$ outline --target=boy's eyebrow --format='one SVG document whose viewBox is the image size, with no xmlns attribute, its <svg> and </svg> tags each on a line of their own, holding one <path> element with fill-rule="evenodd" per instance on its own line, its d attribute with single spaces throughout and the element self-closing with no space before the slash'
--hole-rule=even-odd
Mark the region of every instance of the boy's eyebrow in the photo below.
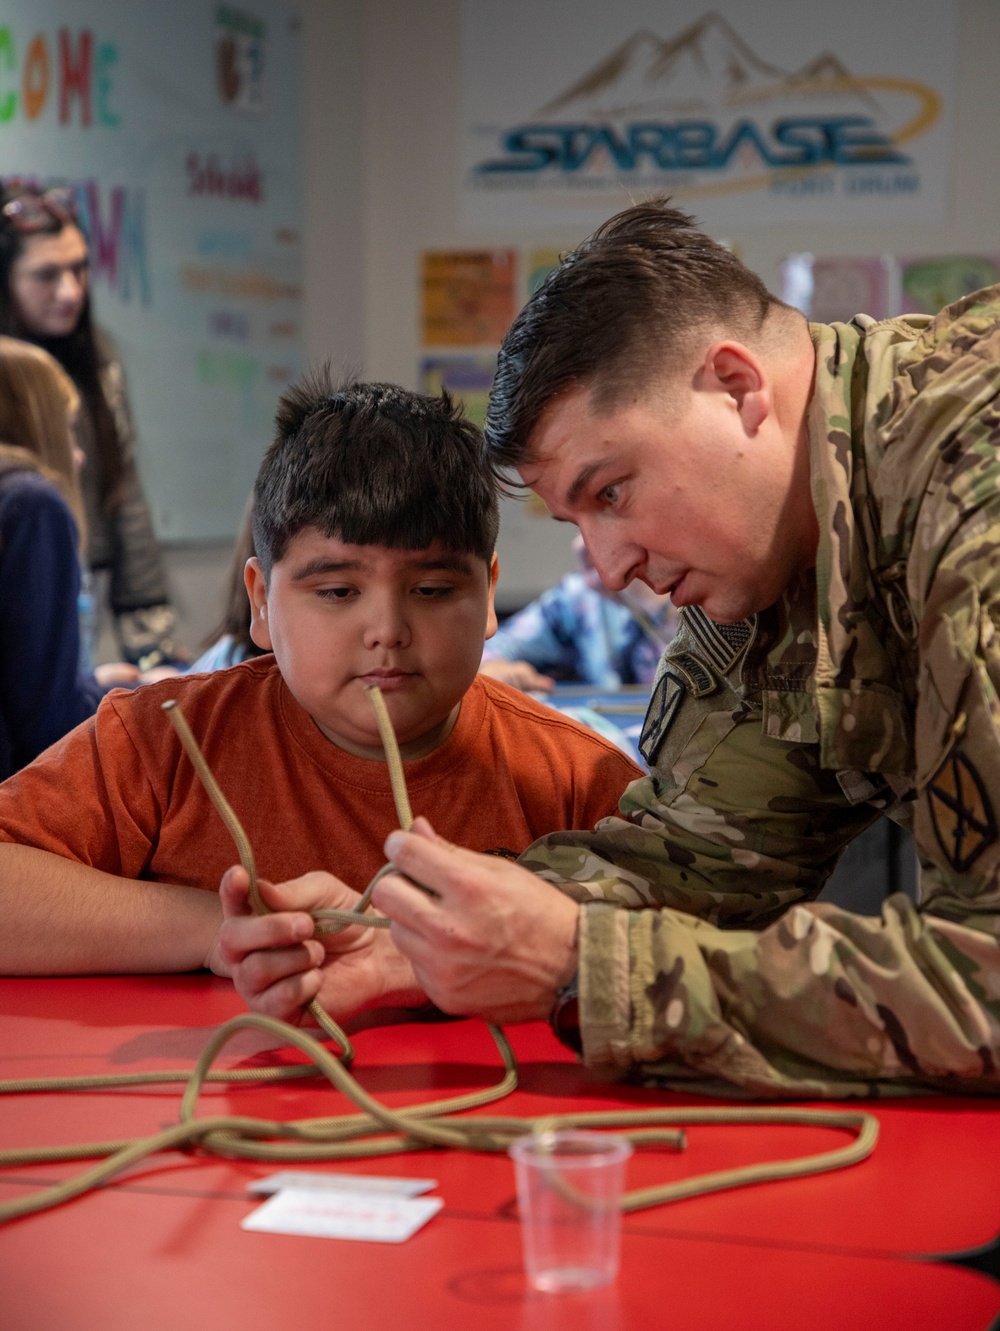
<svg viewBox="0 0 1000 1331">
<path fill-rule="evenodd" d="M 292 577 L 294 582 L 304 581 L 317 576 L 343 573 L 362 572 L 372 567 L 364 561 L 357 559 L 336 559 L 320 555 L 312 559 L 293 572 Z M 424 557 L 419 557 L 419 553 L 412 561 L 408 561 L 413 569 L 426 572 L 437 571 L 453 571 L 466 574 L 472 572 L 472 563 L 468 557 L 460 554 L 446 554 Z"/>
<path fill-rule="evenodd" d="M 441 570 L 468 573 L 472 571 L 472 565 L 468 557 L 457 553 L 451 553 L 413 560 L 413 567 L 418 570 L 427 571 Z"/>
<path fill-rule="evenodd" d="M 293 581 L 303 581 L 315 576 L 336 573 L 362 571 L 366 566 L 361 560 L 340 560 L 318 555 L 296 570 L 292 575 Z"/>
</svg>

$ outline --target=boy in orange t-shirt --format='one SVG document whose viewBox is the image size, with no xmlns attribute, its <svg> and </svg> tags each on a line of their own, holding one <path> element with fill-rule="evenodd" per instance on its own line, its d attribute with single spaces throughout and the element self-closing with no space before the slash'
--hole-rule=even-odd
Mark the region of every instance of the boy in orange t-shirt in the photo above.
<svg viewBox="0 0 1000 1331">
<path fill-rule="evenodd" d="M 514 856 L 547 831 L 587 827 L 615 812 L 619 795 L 640 770 L 605 740 L 501 684 L 477 676 L 484 639 L 495 631 L 497 487 L 479 448 L 478 432 L 443 398 L 424 398 L 390 385 L 354 385 L 337 392 L 321 372 L 287 392 L 279 408 L 276 438 L 264 458 L 254 491 L 255 557 L 245 566 L 254 641 L 269 654 L 215 674 L 188 676 L 108 696 L 95 716 L 0 787 L 0 973 L 15 974 L 174 971 L 206 966 L 230 976 L 254 1007 L 289 1016 L 322 989 L 337 988 L 336 1009 L 423 998 L 386 932 L 354 929 L 319 941 L 298 906 L 348 903 L 384 861 L 381 846 L 396 824 L 388 773 L 365 685 L 379 684 L 400 744 L 412 805 L 447 839 L 470 848 Z M 272 916 L 249 919 L 244 871 L 231 868 L 235 849 L 160 709 L 175 697 L 252 843 Z"/>
</svg>

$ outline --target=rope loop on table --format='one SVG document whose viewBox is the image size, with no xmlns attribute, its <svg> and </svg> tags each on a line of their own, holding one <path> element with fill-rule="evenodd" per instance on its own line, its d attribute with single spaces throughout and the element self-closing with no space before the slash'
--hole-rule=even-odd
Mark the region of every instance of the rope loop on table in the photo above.
<svg viewBox="0 0 1000 1331">
<path fill-rule="evenodd" d="M 92 1158 L 102 1162 L 61 1183 L 0 1204 L 0 1223 L 43 1211 L 102 1186 L 129 1167 L 154 1154 L 186 1148 L 225 1158 L 272 1162 L 337 1161 L 447 1147 L 484 1152 L 505 1152 L 518 1136 L 564 1129 L 607 1129 L 621 1133 L 637 1147 L 666 1146 L 683 1151 L 686 1141 L 685 1126 L 772 1124 L 827 1127 L 850 1132 L 854 1138 L 848 1145 L 802 1158 L 768 1162 L 696 1176 L 631 1192 L 622 1197 L 622 1211 L 630 1212 L 723 1190 L 842 1169 L 871 1155 L 878 1137 L 878 1120 L 866 1111 L 785 1108 L 663 1108 L 583 1112 L 535 1117 L 459 1115 L 505 1096 L 516 1088 L 518 1067 L 502 1029 L 488 1026 L 505 1068 L 502 1078 L 489 1089 L 396 1110 L 366 1093 L 341 1060 L 301 1029 L 259 1014 L 245 1013 L 224 1024 L 214 1033 L 192 1072 L 155 1073 L 159 1081 L 186 1082 L 177 1124 L 159 1133 L 136 1139 L 0 1151 L 0 1167 Z M 293 1121 L 275 1121 L 235 1115 L 195 1116 L 197 1104 L 206 1081 L 300 1076 L 320 1074 L 354 1103 L 359 1113 Z M 300 1050 L 310 1061 L 304 1066 L 211 1072 L 212 1065 L 233 1036 L 246 1029 L 261 1030 Z M 101 1088 L 142 1084 L 149 1074 L 122 1074 L 115 1077 L 38 1079 L 31 1082 L 0 1082 L 0 1095 L 29 1090 L 82 1090 L 90 1080 Z"/>
<path fill-rule="evenodd" d="M 161 1152 L 188 1148 L 227 1158 L 293 1162 L 339 1160 L 445 1147 L 490 1152 L 505 1152 L 513 1140 L 525 1134 L 570 1128 L 609 1129 L 620 1132 L 637 1146 L 659 1145 L 684 1150 L 686 1125 L 771 1124 L 822 1126 L 850 1132 L 855 1138 L 849 1145 L 798 1159 L 762 1163 L 684 1179 L 625 1194 L 622 1210 L 634 1211 L 716 1191 L 840 1169 L 863 1160 L 875 1149 L 879 1120 L 865 1111 L 786 1108 L 685 1108 L 586 1112 L 536 1117 L 457 1116 L 505 1097 L 517 1086 L 517 1063 L 503 1030 L 487 1025 L 504 1065 L 503 1077 L 491 1088 L 401 1109 L 390 1108 L 366 1092 L 347 1068 L 355 1054 L 347 1035 L 315 1000 L 308 1009 L 339 1050 L 337 1057 L 300 1028 L 260 1014 L 243 1013 L 214 1032 L 192 1071 L 109 1074 L 86 1077 L 20 1079 L 0 1082 L 0 1094 L 85 1090 L 176 1082 L 186 1083 L 177 1124 L 157 1134 L 135 1139 L 0 1151 L 0 1167 L 96 1157 L 102 1162 L 63 1182 L 0 1204 L 0 1223 L 42 1211 L 102 1186 L 136 1162 Z M 319 1074 L 355 1104 L 358 1113 L 293 1121 L 271 1121 L 231 1114 L 197 1118 L 195 1110 L 206 1082 L 271 1082 Z M 222 793 L 175 701 L 163 705 L 209 796 L 231 834 L 249 879 L 251 906 L 259 915 L 270 911 L 260 895 L 252 847 L 238 819 Z M 234 1035 L 247 1028 L 264 1031 L 306 1055 L 307 1064 L 246 1069 L 213 1070 L 214 1063 Z M 412 820 L 400 755 L 380 690 L 374 685 L 367 691 L 376 713 L 401 826 L 408 831 Z M 375 883 L 394 868 L 390 862 L 371 880 L 354 911 L 316 911 L 317 931 L 329 932 L 350 926 L 387 927 L 390 921 L 366 913 Z"/>
</svg>

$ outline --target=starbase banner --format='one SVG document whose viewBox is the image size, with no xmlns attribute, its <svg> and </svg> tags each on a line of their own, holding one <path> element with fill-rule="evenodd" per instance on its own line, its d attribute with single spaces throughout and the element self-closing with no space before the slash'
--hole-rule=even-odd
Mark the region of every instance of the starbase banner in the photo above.
<svg viewBox="0 0 1000 1331">
<path fill-rule="evenodd" d="M 201 0 L 9 0 L 0 13 L 0 177 L 39 184 L 68 183 L 75 187 L 81 224 L 90 239 L 93 305 L 96 318 L 118 341 L 133 400 L 139 435 L 140 467 L 160 536 L 171 540 L 232 535 L 272 430 L 276 398 L 301 366 L 301 275 L 297 21 L 274 0 L 242 0 L 228 5 Z"/>
<path fill-rule="evenodd" d="M 947 212 L 953 131 L 954 69 L 957 17 L 955 0 L 843 0 L 831 6 L 772 0 L 765 6 L 627 0 L 611 6 L 574 1 L 465 0 L 463 40 L 465 116 L 462 188 L 466 220 L 482 227 L 565 225 L 589 227 L 637 198 L 664 191 L 718 234 L 749 226 L 779 223 L 940 221 Z"/>
</svg>

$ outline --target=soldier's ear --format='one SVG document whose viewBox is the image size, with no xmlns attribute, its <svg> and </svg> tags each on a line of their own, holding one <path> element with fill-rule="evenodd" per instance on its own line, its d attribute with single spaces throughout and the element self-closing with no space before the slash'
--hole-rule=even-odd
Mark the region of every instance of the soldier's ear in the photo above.
<svg viewBox="0 0 1000 1331">
<path fill-rule="evenodd" d="M 772 398 L 770 383 L 762 362 L 747 346 L 734 341 L 716 342 L 707 349 L 702 369 L 705 387 L 727 394 L 738 411 L 745 431 L 750 435 L 755 434 L 771 412 Z"/>
</svg>

